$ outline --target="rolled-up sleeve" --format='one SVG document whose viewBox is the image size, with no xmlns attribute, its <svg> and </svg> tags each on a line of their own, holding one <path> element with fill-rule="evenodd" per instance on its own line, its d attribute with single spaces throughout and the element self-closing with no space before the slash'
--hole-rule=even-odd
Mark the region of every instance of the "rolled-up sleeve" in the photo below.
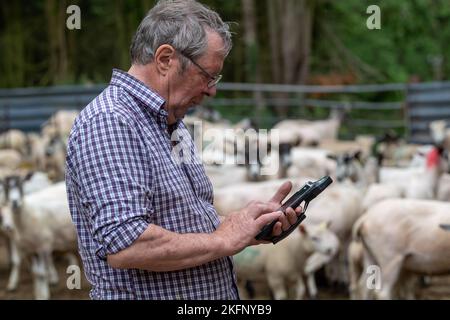
<svg viewBox="0 0 450 320">
<path fill-rule="evenodd" d="M 96 246 L 95 250 L 98 257 L 105 260 L 107 255 L 117 253 L 130 246 L 143 233 L 150 223 L 153 211 L 152 204 L 152 181 L 151 158 L 143 140 L 138 134 L 136 128 L 118 115 L 110 113 L 99 113 L 81 127 L 77 138 L 76 149 L 76 174 L 84 214 L 89 215 L 92 237 Z"/>
</svg>

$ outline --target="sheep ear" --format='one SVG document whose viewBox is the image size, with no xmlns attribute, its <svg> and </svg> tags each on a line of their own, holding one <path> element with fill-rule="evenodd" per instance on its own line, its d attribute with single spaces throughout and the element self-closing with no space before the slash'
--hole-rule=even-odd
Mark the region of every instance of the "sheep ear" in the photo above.
<svg viewBox="0 0 450 320">
<path fill-rule="evenodd" d="M 337 158 L 336 155 L 332 154 L 327 154 L 327 158 L 333 160 L 335 160 L 336 162 Z"/>
<path fill-rule="evenodd" d="M 24 178 L 23 181 L 27 181 L 31 179 L 34 173 L 34 171 L 31 171 L 27 173 Z"/>
<path fill-rule="evenodd" d="M 304 225 L 300 224 L 299 229 L 300 233 L 304 235 L 308 234 L 307 233 L 307 231 Z"/>
</svg>

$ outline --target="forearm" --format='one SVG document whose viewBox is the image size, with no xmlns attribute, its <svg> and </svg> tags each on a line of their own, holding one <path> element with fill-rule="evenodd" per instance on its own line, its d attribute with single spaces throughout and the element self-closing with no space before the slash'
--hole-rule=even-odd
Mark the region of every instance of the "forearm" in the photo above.
<svg viewBox="0 0 450 320">
<path fill-rule="evenodd" d="M 167 230 L 155 225 L 150 225 L 138 239 L 135 243 L 128 248 L 116 254 L 108 256 L 108 263 L 115 268 L 124 269 L 140 269 L 159 272 L 170 271 L 174 271 L 198 266 L 217 259 L 226 255 L 226 251 L 223 242 L 212 234 L 178 234 Z"/>
</svg>

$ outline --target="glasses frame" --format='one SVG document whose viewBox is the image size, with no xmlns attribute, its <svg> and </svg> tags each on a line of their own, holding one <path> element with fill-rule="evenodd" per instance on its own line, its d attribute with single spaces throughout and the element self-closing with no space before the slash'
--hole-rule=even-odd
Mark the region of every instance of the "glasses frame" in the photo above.
<svg viewBox="0 0 450 320">
<path fill-rule="evenodd" d="M 180 52 L 182 56 L 188 59 L 193 64 L 202 71 L 204 75 L 205 75 L 210 79 L 207 84 L 207 88 L 211 88 L 217 85 L 223 77 L 222 74 L 215 76 L 212 75 L 208 72 L 190 57 L 182 52 Z"/>
</svg>

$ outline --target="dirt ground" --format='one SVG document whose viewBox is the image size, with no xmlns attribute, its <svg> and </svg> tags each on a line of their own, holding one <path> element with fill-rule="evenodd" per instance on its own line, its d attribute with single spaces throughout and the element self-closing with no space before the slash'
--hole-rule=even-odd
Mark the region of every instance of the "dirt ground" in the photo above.
<svg viewBox="0 0 450 320">
<path fill-rule="evenodd" d="M 32 278 L 27 263 L 22 266 L 19 285 L 16 291 L 10 292 L 6 290 L 9 273 L 9 269 L 7 251 L 3 239 L 0 239 L 0 300 L 27 300 L 34 299 Z M 81 273 L 81 289 L 68 290 L 66 282 L 69 276 L 66 272 L 67 262 L 61 258 L 57 258 L 55 261 L 58 271 L 60 279 L 58 285 L 51 287 L 51 299 L 58 300 L 85 300 L 89 299 L 89 295 L 90 285 L 85 278 L 82 270 Z M 424 287 L 419 289 L 418 294 L 419 299 L 427 300 L 429 299 L 446 300 L 450 300 L 450 277 L 433 277 L 430 282 Z M 318 300 L 348 300 L 348 294 L 341 288 L 332 288 L 323 284 L 318 281 L 318 287 L 319 291 Z M 262 284 L 255 284 L 255 289 L 258 293 L 255 299 L 262 300 L 270 299 L 270 295 L 267 286 Z M 246 298 L 244 293 L 241 298 Z"/>
<path fill-rule="evenodd" d="M 6 290 L 9 274 L 9 262 L 6 247 L 3 239 L 0 239 L 0 300 L 27 300 L 34 299 L 33 284 L 28 263 L 24 263 L 21 268 L 19 285 L 17 289 L 11 292 Z M 67 264 L 66 259 L 57 258 L 55 262 L 58 272 L 60 280 L 58 284 L 50 287 L 51 299 L 58 300 L 84 300 L 89 299 L 89 295 L 90 285 L 85 278 L 82 270 L 81 273 L 81 290 L 75 289 L 69 290 L 66 283 L 68 278 L 71 274 L 66 274 Z"/>
</svg>

